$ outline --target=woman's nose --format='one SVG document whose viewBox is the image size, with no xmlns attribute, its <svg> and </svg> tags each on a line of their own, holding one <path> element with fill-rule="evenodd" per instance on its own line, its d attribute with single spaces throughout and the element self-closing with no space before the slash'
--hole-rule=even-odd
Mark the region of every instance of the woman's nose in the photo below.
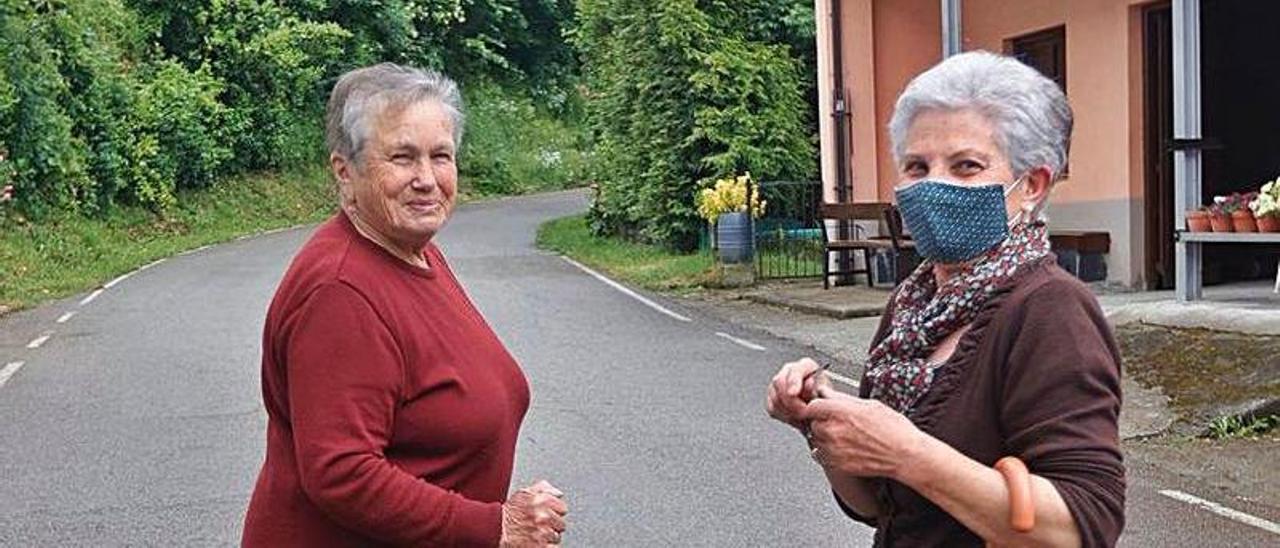
<svg viewBox="0 0 1280 548">
<path fill-rule="evenodd" d="M 418 164 L 415 169 L 414 177 L 410 186 L 416 190 L 425 191 L 431 191 L 437 184 L 436 178 L 429 159 Z"/>
</svg>

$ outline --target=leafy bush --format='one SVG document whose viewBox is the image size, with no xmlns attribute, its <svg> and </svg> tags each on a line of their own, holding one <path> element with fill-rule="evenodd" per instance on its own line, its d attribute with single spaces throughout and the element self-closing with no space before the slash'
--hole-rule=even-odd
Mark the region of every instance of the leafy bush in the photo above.
<svg viewBox="0 0 1280 548">
<path fill-rule="evenodd" d="M 582 178 L 577 132 L 562 120 L 575 120 L 572 84 L 577 61 L 562 35 L 573 14 L 573 0 L 158 0 L 78 0 L 67 2 L 0 0 L 0 149 L 8 150 L 16 198 L 6 204 L 6 219 L 42 220 L 58 213 L 108 215 L 114 206 L 135 204 L 169 215 L 184 189 L 202 189 L 244 172 L 290 168 L 322 160 L 323 107 L 336 76 L 349 69 L 382 60 L 440 69 L 463 82 L 484 82 L 474 94 L 473 129 L 466 169 L 481 193 L 511 192 L 560 187 Z"/>
<path fill-rule="evenodd" d="M 15 166 L 18 207 L 38 220 L 56 211 L 102 213 L 121 199 L 162 211 L 175 204 L 174 188 L 206 186 L 218 177 L 231 152 L 225 145 L 225 108 L 216 101 L 221 86 L 205 71 L 190 72 L 175 62 L 139 63 L 134 57 L 142 50 L 133 34 L 133 15 L 115 0 L 88 0 L 59 6 L 41 4 L 40 11 L 23 3 L 6 3 L 0 28 L 0 51 L 5 51 L 5 66 L 0 72 L 0 143 L 8 143 Z"/>
<path fill-rule="evenodd" d="M 149 81 L 143 85 L 138 96 L 135 118 L 141 130 L 148 136 L 152 136 L 162 153 L 157 168 L 162 177 L 178 188 L 203 188 L 212 185 L 222 173 L 225 165 L 232 158 L 229 109 L 218 101 L 223 84 L 206 70 L 190 71 L 176 61 L 162 61 L 154 69 Z"/>
<path fill-rule="evenodd" d="M 83 194 L 93 183 L 87 168 L 87 153 L 84 141 L 73 135 L 74 121 L 61 103 L 68 93 L 68 85 L 59 72 L 57 59 L 48 42 L 49 19 L 39 17 L 31 7 L 20 4 L 0 3 L 0 53 L 3 57 L 0 80 L 0 141 L 8 147 L 13 162 L 15 194 L 20 208 L 38 215 L 55 208 L 74 210 L 79 208 Z"/>
<path fill-rule="evenodd" d="M 234 143 L 236 167 L 243 169 L 261 169 L 293 166 L 319 157 L 322 131 L 323 106 L 331 80 L 344 67 L 343 54 L 352 34 L 333 23 L 318 23 L 297 18 L 275 3 L 265 0 L 214 0 L 208 10 L 201 13 L 198 18 L 205 33 L 204 54 L 212 74 L 226 83 L 222 99 L 231 111 L 232 126 L 252 130 L 237 131 Z"/>
<path fill-rule="evenodd" d="M 768 43 L 779 30 L 763 18 L 785 16 L 796 4 L 753 0 L 742 2 L 679 0 L 579 0 L 579 24 L 573 39 L 581 54 L 587 89 L 587 111 L 597 153 L 591 170 L 601 189 L 592 209 L 592 225 L 598 232 L 627 235 L 685 250 L 696 247 L 700 225 L 694 203 L 695 193 L 720 175 L 749 170 L 763 180 L 809 178 L 816 170 L 812 124 L 797 60 L 787 45 Z"/>
</svg>

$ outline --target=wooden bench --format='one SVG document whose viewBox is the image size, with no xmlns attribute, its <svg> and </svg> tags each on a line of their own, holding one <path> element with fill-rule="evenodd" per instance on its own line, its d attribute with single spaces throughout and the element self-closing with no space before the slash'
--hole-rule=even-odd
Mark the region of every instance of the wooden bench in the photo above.
<svg viewBox="0 0 1280 548">
<path fill-rule="evenodd" d="M 906 274 L 901 267 L 904 250 L 914 249 L 914 243 L 902 235 L 902 222 L 897 209 L 893 204 L 882 202 L 867 202 L 863 203 L 822 203 L 819 207 L 819 218 L 824 221 L 822 233 L 824 244 L 823 275 L 824 288 L 829 289 L 831 276 L 847 274 L 852 275 L 866 275 L 868 287 L 873 286 L 872 271 L 872 252 L 880 250 L 891 251 L 895 261 L 897 284 Z M 861 251 L 865 267 L 845 270 L 832 270 L 830 257 L 832 253 Z M 849 223 L 847 233 L 849 237 L 830 237 L 825 223 L 828 219 Z M 873 221 L 879 223 L 883 236 L 867 236 L 863 228 L 857 225 L 857 221 Z"/>
</svg>

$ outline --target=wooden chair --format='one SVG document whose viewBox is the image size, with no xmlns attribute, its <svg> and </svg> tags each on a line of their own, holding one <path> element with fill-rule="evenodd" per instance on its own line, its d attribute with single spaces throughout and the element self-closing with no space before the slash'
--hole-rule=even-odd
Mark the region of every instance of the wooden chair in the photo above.
<svg viewBox="0 0 1280 548">
<path fill-rule="evenodd" d="M 847 239 L 830 237 L 824 223 L 822 232 L 824 240 L 824 289 L 830 289 L 830 276 L 846 274 L 866 276 L 868 287 L 874 286 L 871 271 L 873 252 L 877 250 L 890 250 L 894 257 L 897 274 L 895 282 L 899 282 L 908 274 L 904 270 L 904 250 L 914 249 L 914 243 L 903 235 L 900 214 L 893 204 L 882 202 L 860 203 L 822 203 L 819 207 L 819 216 L 823 221 L 832 220 L 850 222 L 852 237 Z M 865 268 L 831 271 L 830 254 L 842 251 L 862 252 Z M 863 228 L 857 225 L 856 221 L 877 221 L 887 236 L 866 236 Z"/>
</svg>

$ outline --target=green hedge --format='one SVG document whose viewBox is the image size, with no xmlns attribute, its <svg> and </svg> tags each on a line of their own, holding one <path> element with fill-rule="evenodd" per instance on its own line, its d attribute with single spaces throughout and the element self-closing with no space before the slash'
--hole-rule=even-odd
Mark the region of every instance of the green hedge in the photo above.
<svg viewBox="0 0 1280 548">
<path fill-rule="evenodd" d="M 464 179 L 475 179 L 484 192 L 543 187 L 546 179 L 580 179 L 576 145 L 576 134 L 561 121 L 577 64 L 561 35 L 573 12 L 571 0 L 199 0 L 176 2 L 165 0 L 0 0 L 0 173 L 0 185 L 13 182 L 16 199 L 0 206 L 0 220 L 20 218 L 36 222 L 64 214 L 102 216 L 119 206 L 141 206 L 165 216 L 179 201 L 180 191 L 202 189 L 241 174 L 295 168 L 322 162 L 322 108 L 336 76 L 351 68 L 385 60 L 441 69 L 462 82 L 491 82 L 468 94 L 474 101 L 472 148 L 486 156 L 464 165 Z M 483 128 L 497 125 L 487 115 L 502 116 L 514 134 Z M 560 152 L 561 163 L 547 161 L 549 148 Z M 542 154 L 540 164 L 527 158 Z"/>
<path fill-rule="evenodd" d="M 800 69 L 808 53 L 800 46 L 812 32 L 799 27 L 812 24 L 812 3 L 800 0 L 580 0 L 575 44 L 581 53 L 587 98 L 587 110 L 595 146 L 592 174 L 601 187 L 591 213 L 592 226 L 600 233 L 619 234 L 684 250 L 695 248 L 701 224 L 695 212 L 694 194 L 717 177 L 750 170 L 757 180 L 811 178 L 817 170 L 812 111 L 808 95 L 813 78 Z"/>
</svg>

